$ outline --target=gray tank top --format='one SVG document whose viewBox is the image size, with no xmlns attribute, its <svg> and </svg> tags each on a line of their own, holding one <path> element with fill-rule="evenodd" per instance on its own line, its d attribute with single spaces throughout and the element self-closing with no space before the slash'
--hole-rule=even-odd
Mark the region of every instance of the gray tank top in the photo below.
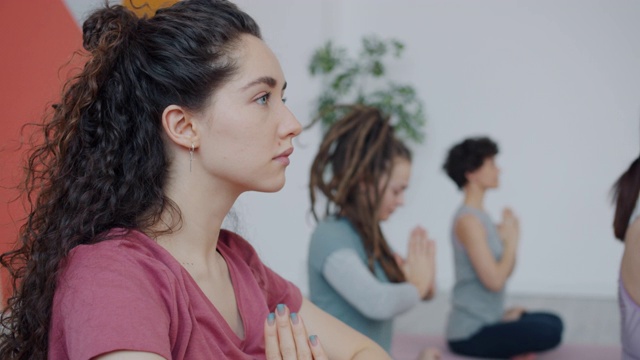
<svg viewBox="0 0 640 360">
<path fill-rule="evenodd" d="M 452 341 L 468 339 L 484 326 L 499 322 L 503 316 L 505 295 L 504 288 L 498 292 L 489 291 L 481 282 L 474 269 L 465 249 L 455 234 L 455 224 L 460 217 L 467 214 L 475 216 L 480 220 L 486 232 L 486 240 L 491 251 L 496 260 L 501 258 L 503 251 L 503 245 L 498 233 L 496 225 L 492 221 L 488 214 L 480 210 L 465 206 L 461 206 L 457 211 L 453 220 L 451 232 L 455 269 L 455 283 L 451 298 L 452 307 L 449 315 L 446 333 L 447 339 Z"/>
</svg>

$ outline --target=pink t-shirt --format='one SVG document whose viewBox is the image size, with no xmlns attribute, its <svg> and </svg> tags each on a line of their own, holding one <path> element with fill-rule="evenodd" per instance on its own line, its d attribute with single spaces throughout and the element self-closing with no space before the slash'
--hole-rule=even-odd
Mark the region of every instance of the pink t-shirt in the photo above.
<svg viewBox="0 0 640 360">
<path fill-rule="evenodd" d="M 237 234 L 222 230 L 220 235 L 217 249 L 227 262 L 245 332 L 244 340 L 238 337 L 188 273 L 167 251 L 146 235 L 136 231 L 91 245 L 82 245 L 73 249 L 59 277 L 53 303 L 52 320 L 49 336 L 49 359 L 86 359 L 117 350 L 132 350 L 156 353 L 168 359 L 264 359 L 264 323 L 268 313 L 281 303 L 285 304 L 294 312 L 299 311 L 303 299 L 298 288 L 275 273 L 261 262 L 253 247 Z"/>
</svg>

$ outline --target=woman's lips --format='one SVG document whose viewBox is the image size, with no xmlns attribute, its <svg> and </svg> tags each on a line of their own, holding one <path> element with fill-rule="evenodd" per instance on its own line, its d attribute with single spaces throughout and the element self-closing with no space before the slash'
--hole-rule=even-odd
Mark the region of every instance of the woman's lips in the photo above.
<svg viewBox="0 0 640 360">
<path fill-rule="evenodd" d="M 284 151 L 280 154 L 273 158 L 273 160 L 275 160 L 281 163 L 286 166 L 290 164 L 290 160 L 289 157 L 292 153 L 294 149 L 295 148 L 291 147 Z"/>
</svg>

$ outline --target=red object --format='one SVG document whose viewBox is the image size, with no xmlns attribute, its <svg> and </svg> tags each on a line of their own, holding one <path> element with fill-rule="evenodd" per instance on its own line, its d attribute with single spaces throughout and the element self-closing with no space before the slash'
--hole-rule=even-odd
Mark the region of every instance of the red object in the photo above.
<svg viewBox="0 0 640 360">
<path fill-rule="evenodd" d="M 82 48 L 81 30 L 62 0 L 33 1 L 15 0 L 1 0 L 0 5 L 0 100 L 2 111 L 2 129 L 0 133 L 0 253 L 12 249 L 17 239 L 18 230 L 26 213 L 21 202 L 10 202 L 20 194 L 15 188 L 23 176 L 22 165 L 23 149 L 19 149 L 21 127 L 26 123 L 40 122 L 46 110 L 58 98 L 69 71 L 74 65 L 64 66 L 72 60 L 76 67 L 83 59 L 78 56 L 73 57 L 73 53 Z M 1 272 L 4 298 L 8 295 L 8 277 L 5 269 Z"/>
</svg>

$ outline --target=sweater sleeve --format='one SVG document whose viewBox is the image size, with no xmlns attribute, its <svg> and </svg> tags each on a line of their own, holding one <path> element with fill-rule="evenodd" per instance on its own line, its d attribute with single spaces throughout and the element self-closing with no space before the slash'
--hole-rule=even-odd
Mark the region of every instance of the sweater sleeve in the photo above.
<svg viewBox="0 0 640 360">
<path fill-rule="evenodd" d="M 366 317 L 377 320 L 385 320 L 390 319 L 410 309 L 421 301 L 416 287 L 408 283 L 382 283 L 368 269 L 353 249 L 343 248 L 330 254 L 325 261 L 322 272 L 327 281 L 337 292 Z"/>
</svg>

